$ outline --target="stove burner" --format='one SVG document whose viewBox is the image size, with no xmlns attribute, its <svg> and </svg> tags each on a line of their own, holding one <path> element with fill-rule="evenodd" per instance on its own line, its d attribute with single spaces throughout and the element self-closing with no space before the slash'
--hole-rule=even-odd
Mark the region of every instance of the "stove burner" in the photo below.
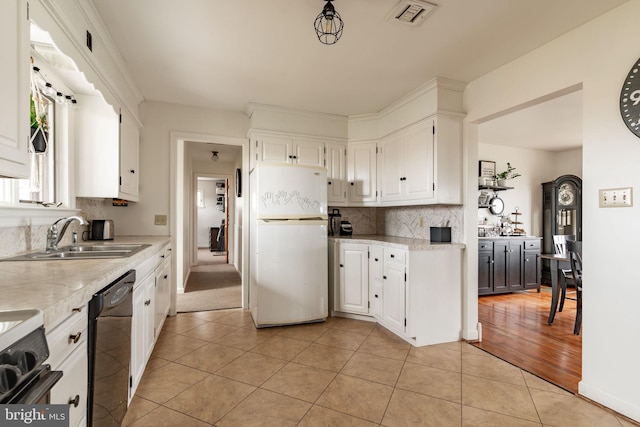
<svg viewBox="0 0 640 427">
<path fill-rule="evenodd" d="M 44 367 L 44 361 L 48 358 L 49 353 L 44 330 L 42 312 L 38 310 L 22 310 L 9 312 L 0 312 L 0 404 L 8 403 L 15 400 L 18 394 L 22 393 L 28 384 L 41 374 Z"/>
</svg>

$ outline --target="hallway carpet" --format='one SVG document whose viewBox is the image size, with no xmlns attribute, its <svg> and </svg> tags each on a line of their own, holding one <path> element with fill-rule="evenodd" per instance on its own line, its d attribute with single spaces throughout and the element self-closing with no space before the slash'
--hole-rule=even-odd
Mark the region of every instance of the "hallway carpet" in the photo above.
<svg viewBox="0 0 640 427">
<path fill-rule="evenodd" d="M 233 265 L 225 263 L 225 256 L 215 256 L 207 250 L 200 249 L 198 253 L 198 265 L 192 268 L 185 289 L 185 293 L 177 295 L 177 312 L 183 312 L 206 311 L 241 307 L 241 277 Z"/>
</svg>

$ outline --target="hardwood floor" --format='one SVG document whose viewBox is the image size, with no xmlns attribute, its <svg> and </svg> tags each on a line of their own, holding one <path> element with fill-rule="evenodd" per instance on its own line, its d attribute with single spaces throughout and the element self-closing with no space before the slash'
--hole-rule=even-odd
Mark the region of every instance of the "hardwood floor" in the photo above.
<svg viewBox="0 0 640 427">
<path fill-rule="evenodd" d="M 492 296 L 482 296 L 478 299 L 479 320 L 482 324 L 482 342 L 473 344 L 478 347 L 529 372 L 553 383 L 573 393 L 577 393 L 581 374 L 582 337 L 573 335 L 576 307 L 575 300 L 567 298 L 562 312 L 558 312 L 552 325 L 547 325 L 551 296 L 549 289 L 544 287 L 541 292 L 531 291 Z"/>
</svg>

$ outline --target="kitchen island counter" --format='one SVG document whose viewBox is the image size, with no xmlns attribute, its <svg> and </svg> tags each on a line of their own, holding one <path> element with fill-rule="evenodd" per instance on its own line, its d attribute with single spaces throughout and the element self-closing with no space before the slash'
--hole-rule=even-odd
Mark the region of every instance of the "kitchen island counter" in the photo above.
<svg viewBox="0 0 640 427">
<path fill-rule="evenodd" d="M 134 269 L 144 261 L 158 253 L 171 239 L 167 236 L 126 236 L 105 242 L 101 241 L 84 242 L 87 244 L 147 244 L 152 245 L 129 257 L 122 258 L 102 259 L 18 261 L 0 261 L 0 295 L 0 310 L 39 309 L 43 311 L 45 328 L 50 329 L 68 316 L 72 309 L 84 307 L 95 293 L 131 269 Z"/>
</svg>

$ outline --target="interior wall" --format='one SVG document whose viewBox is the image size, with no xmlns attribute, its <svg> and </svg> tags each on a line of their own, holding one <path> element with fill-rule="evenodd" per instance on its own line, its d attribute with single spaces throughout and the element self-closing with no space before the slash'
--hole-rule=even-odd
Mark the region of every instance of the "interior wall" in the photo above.
<svg viewBox="0 0 640 427">
<path fill-rule="evenodd" d="M 555 157 L 556 161 L 556 178 L 563 175 L 569 174 L 577 176 L 582 178 L 583 174 L 582 167 L 582 163 L 583 151 L 581 147 L 577 149 L 563 151 L 556 153 Z"/>
<path fill-rule="evenodd" d="M 140 106 L 140 116 L 143 126 L 140 136 L 140 152 L 139 203 L 130 203 L 125 209 L 110 207 L 106 208 L 106 214 L 118 223 L 121 235 L 170 235 L 170 218 L 166 225 L 154 225 L 154 214 L 169 215 L 170 209 L 169 201 L 170 175 L 169 165 L 170 161 L 169 143 L 171 131 L 187 129 L 191 132 L 203 134 L 245 138 L 248 130 L 248 117 L 242 112 L 215 110 L 171 104 L 145 101 Z"/>
<path fill-rule="evenodd" d="M 640 54 L 635 21 L 640 14 L 640 0 L 631 0 L 621 6 L 500 68 L 470 83 L 465 93 L 465 106 L 468 114 L 465 123 L 472 138 L 473 127 L 490 117 L 578 85 L 583 87 L 583 251 L 584 267 L 582 380 L 579 385 L 579 393 L 636 420 L 640 420 L 640 397 L 636 386 L 640 381 L 640 372 L 637 368 L 637 356 L 640 352 L 640 342 L 634 338 L 640 318 L 635 302 L 640 298 L 640 273 L 636 267 L 635 237 L 640 235 L 637 207 L 609 209 L 598 207 L 598 190 L 603 188 L 638 187 L 640 183 L 636 159 L 640 157 L 640 142 L 624 125 L 619 112 L 619 98 L 625 77 Z M 477 237 L 470 233 L 466 238 L 468 256 L 477 258 Z M 477 169 L 478 155 L 468 147 L 467 173 Z M 469 293 L 477 285 L 470 272 L 465 285 Z M 466 212 L 469 217 L 476 215 L 476 207 L 469 205 Z"/>
<path fill-rule="evenodd" d="M 556 157 L 554 153 L 546 151 L 502 146 L 487 144 L 478 144 L 479 160 L 487 160 L 496 162 L 496 173 L 506 170 L 508 161 L 522 176 L 506 182 L 508 186 L 515 189 L 495 192 L 504 202 L 505 207 L 503 215 L 515 218 L 510 215 L 518 206 L 518 212 L 522 213 L 519 220 L 523 222 L 522 227 L 529 236 L 542 236 L 542 189 L 541 184 L 556 178 Z M 500 217 L 490 213 L 489 209 L 477 209 L 478 219 L 482 218 L 487 220 L 487 224 L 499 224 Z M 478 170 L 476 166 L 476 177 Z"/>
</svg>

